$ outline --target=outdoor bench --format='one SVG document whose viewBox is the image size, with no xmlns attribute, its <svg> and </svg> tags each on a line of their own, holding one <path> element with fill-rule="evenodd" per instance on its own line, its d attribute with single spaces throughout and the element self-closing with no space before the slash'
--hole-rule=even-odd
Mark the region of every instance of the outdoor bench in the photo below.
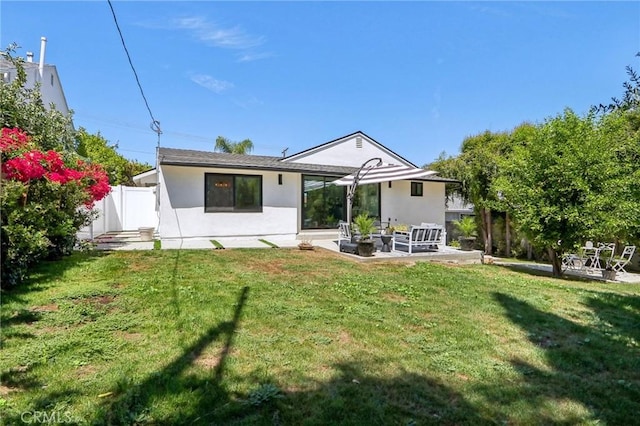
<svg viewBox="0 0 640 426">
<path fill-rule="evenodd" d="M 392 250 L 397 251 L 396 246 L 407 246 L 409 254 L 411 254 L 415 248 L 433 248 L 438 249 L 438 245 L 442 243 L 442 238 L 444 230 L 442 226 L 434 225 L 430 226 L 413 226 L 407 231 L 394 231 L 392 242 Z"/>
</svg>

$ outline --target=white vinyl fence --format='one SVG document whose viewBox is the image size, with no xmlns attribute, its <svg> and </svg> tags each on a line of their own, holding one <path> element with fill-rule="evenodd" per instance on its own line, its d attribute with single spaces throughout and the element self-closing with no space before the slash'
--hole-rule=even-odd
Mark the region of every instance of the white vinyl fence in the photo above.
<svg viewBox="0 0 640 426">
<path fill-rule="evenodd" d="M 130 187 L 121 185 L 113 187 L 109 195 L 94 205 L 99 214 L 98 218 L 90 225 L 80 230 L 78 234 L 80 238 L 92 238 L 108 232 L 116 232 L 137 230 L 141 227 L 149 227 L 158 228 L 158 215 L 155 208 L 156 198 L 155 187 Z"/>
</svg>

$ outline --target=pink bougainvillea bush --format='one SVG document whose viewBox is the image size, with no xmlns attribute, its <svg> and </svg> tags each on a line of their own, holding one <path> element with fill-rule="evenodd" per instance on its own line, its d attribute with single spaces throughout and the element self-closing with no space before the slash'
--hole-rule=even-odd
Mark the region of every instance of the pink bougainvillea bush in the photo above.
<svg viewBox="0 0 640 426">
<path fill-rule="evenodd" d="M 88 223 L 93 216 L 91 210 L 95 202 L 104 198 L 110 191 L 108 176 L 100 165 L 87 163 L 79 159 L 73 154 L 66 154 L 51 150 L 41 151 L 26 132 L 18 128 L 1 128 L 0 143 L 2 192 L 0 196 L 2 212 L 2 286 L 15 285 L 23 279 L 29 266 L 44 258 L 56 258 L 69 253 L 76 241 L 77 230 Z"/>
</svg>

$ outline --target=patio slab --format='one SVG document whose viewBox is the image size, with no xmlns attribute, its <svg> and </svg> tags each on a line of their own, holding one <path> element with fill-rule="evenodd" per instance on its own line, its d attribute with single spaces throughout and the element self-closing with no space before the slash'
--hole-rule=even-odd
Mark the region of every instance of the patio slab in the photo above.
<svg viewBox="0 0 640 426">
<path fill-rule="evenodd" d="M 582 271 L 568 269 L 563 274 L 596 281 L 604 281 L 614 283 L 621 283 L 640 284 L 640 274 L 628 272 L 617 272 L 615 281 L 608 281 L 603 278 L 601 272 L 598 270 L 586 270 Z M 509 267 L 528 269 L 539 271 L 552 275 L 552 266 L 549 264 L 544 264 L 524 262 L 515 262 L 503 261 L 493 257 L 495 265 L 501 265 Z"/>
<path fill-rule="evenodd" d="M 362 262 L 391 261 L 432 261 L 450 263 L 475 263 L 479 264 L 482 260 L 482 253 L 476 250 L 472 251 L 464 251 L 451 247 L 445 246 L 436 251 L 420 251 L 410 254 L 405 251 L 396 251 L 386 252 L 376 251 L 373 256 L 367 257 L 341 252 L 337 244 L 337 240 L 319 240 L 313 242 L 314 245 L 337 253 L 347 258 Z"/>
</svg>

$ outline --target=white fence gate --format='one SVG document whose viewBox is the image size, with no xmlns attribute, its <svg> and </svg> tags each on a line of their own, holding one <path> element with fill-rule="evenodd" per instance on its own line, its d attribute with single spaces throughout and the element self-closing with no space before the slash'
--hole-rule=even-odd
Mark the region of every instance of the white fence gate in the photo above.
<svg viewBox="0 0 640 426">
<path fill-rule="evenodd" d="M 155 206 L 156 200 L 155 187 L 130 187 L 121 185 L 113 187 L 109 195 L 94 205 L 99 214 L 98 218 L 90 225 L 79 231 L 79 238 L 93 238 L 104 233 L 137 230 L 141 227 L 152 227 L 157 229 L 158 223 L 158 216 Z"/>
</svg>

